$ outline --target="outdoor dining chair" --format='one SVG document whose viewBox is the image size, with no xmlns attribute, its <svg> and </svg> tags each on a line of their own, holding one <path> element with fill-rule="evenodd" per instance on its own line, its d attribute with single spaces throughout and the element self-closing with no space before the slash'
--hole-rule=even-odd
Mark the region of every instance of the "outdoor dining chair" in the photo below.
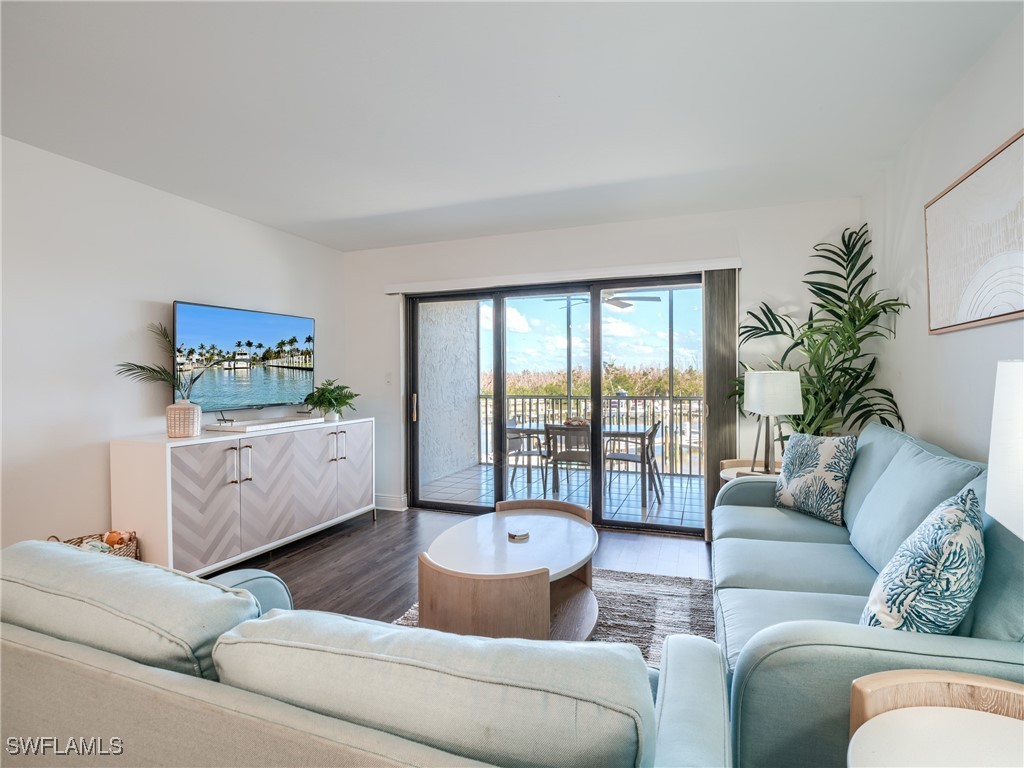
<svg viewBox="0 0 1024 768">
<path fill-rule="evenodd" d="M 657 436 L 663 423 L 659 421 L 645 431 L 642 441 L 639 437 L 617 436 L 608 439 L 605 446 L 606 476 L 605 488 L 610 487 L 615 463 L 639 464 L 646 461 L 649 486 L 653 489 L 658 502 L 662 503 L 664 492 L 664 485 L 657 459 L 656 448 Z"/>
<path fill-rule="evenodd" d="M 557 493 L 559 489 L 559 463 L 566 467 L 566 482 L 569 483 L 569 465 L 579 465 L 589 469 L 591 464 L 590 437 L 590 424 L 569 426 L 563 425 L 545 424 L 545 443 L 548 461 L 552 470 L 552 489 Z"/>
<path fill-rule="evenodd" d="M 533 459 L 538 458 L 542 477 L 543 494 L 547 495 L 547 471 L 545 446 L 541 443 L 539 435 L 514 432 L 518 426 L 518 419 L 511 418 L 506 421 L 507 437 L 507 456 L 513 466 L 509 482 L 510 488 L 514 482 L 519 466 L 525 461 L 527 476 L 527 489 L 532 483 L 532 473 Z"/>
</svg>

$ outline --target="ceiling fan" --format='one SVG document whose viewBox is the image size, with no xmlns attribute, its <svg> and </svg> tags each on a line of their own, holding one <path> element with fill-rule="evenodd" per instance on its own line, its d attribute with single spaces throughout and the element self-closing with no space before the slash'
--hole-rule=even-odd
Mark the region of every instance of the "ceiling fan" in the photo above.
<svg viewBox="0 0 1024 768">
<path fill-rule="evenodd" d="M 634 302 L 660 302 L 662 297 L 656 296 L 635 296 L 628 294 L 623 295 L 613 295 L 602 299 L 603 303 L 622 309 L 631 308 Z"/>
<path fill-rule="evenodd" d="M 610 305 L 620 309 L 626 309 L 632 307 L 634 302 L 660 302 L 662 297 L 656 296 L 636 296 L 629 294 L 614 294 L 610 296 L 602 298 L 602 303 Z M 547 301 L 557 301 L 564 302 L 568 297 L 550 297 L 544 299 Z M 581 298 L 577 299 L 573 296 L 572 301 L 580 304 L 585 303 L 588 299 Z"/>
</svg>

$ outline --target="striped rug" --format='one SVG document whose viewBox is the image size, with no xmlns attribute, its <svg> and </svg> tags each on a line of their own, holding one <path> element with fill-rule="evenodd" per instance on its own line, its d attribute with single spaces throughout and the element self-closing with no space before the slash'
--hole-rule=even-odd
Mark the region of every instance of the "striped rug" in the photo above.
<svg viewBox="0 0 1024 768">
<path fill-rule="evenodd" d="M 709 580 L 593 569 L 593 589 L 599 608 L 597 625 L 592 640 L 596 641 L 632 643 L 638 647 L 649 665 L 659 668 L 662 645 L 665 637 L 672 634 L 692 634 L 714 639 L 714 614 L 712 600 L 712 584 Z M 406 626 L 416 626 L 418 622 L 418 603 L 414 605 L 394 623 Z"/>
</svg>

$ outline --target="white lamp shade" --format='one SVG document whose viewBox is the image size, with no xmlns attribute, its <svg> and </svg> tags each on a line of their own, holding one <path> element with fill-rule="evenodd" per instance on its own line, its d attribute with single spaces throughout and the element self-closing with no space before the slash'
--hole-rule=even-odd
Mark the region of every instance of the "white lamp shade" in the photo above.
<svg viewBox="0 0 1024 768">
<path fill-rule="evenodd" d="M 1024 539 L 1024 453 L 1024 361 L 998 361 L 994 397 L 986 495 L 986 512 L 1020 538 Z"/>
<path fill-rule="evenodd" d="M 746 371 L 744 378 L 744 410 L 750 413 L 772 416 L 803 414 L 799 371 Z"/>
</svg>

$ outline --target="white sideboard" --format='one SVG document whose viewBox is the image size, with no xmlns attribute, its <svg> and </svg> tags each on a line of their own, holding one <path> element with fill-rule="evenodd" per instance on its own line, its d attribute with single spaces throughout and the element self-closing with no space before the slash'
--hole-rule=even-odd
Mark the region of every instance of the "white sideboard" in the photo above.
<svg viewBox="0 0 1024 768">
<path fill-rule="evenodd" d="M 358 419 L 296 426 L 243 434 L 205 431 L 197 438 L 172 439 L 162 435 L 111 442 L 111 496 L 113 529 L 137 531 L 143 559 L 196 574 L 207 573 L 366 512 L 375 512 L 374 419 Z"/>
</svg>

